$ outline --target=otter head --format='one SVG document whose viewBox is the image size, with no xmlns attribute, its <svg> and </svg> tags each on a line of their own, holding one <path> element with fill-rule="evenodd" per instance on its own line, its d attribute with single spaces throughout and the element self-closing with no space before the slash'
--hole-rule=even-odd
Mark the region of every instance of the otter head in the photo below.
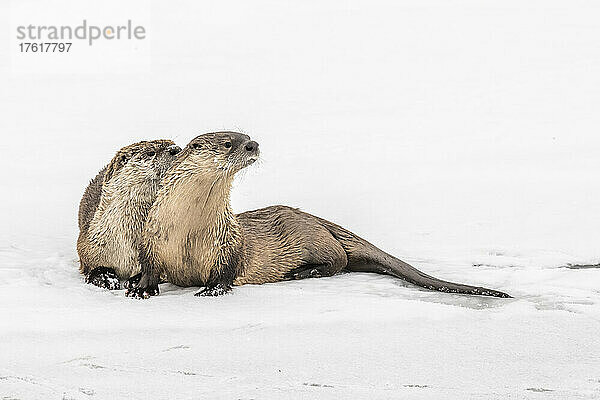
<svg viewBox="0 0 600 400">
<path fill-rule="evenodd" d="M 241 133 L 233 132 L 217 132 L 200 135 L 193 139 L 186 147 L 180 156 L 185 160 L 185 166 L 192 166 L 200 171 L 204 173 L 211 172 L 231 177 L 240 170 L 252 164 L 258 159 L 259 155 L 258 143 L 251 140 L 249 136 Z"/>
<path fill-rule="evenodd" d="M 173 163 L 181 149 L 172 140 L 154 140 L 152 141 L 143 141 L 124 147 L 117 152 L 107 167 L 104 179 L 105 183 L 118 176 L 128 175 L 130 183 L 134 181 L 159 180 Z"/>
</svg>

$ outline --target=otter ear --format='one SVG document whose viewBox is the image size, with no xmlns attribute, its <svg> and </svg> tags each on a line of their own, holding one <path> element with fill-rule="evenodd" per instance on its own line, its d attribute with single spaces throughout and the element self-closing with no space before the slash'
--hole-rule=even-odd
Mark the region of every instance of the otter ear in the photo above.
<svg viewBox="0 0 600 400">
<path fill-rule="evenodd" d="M 104 177 L 104 182 L 108 182 L 121 168 L 127 164 L 133 153 L 127 149 L 120 149 L 117 153 L 113 158 L 107 167 Z"/>
</svg>

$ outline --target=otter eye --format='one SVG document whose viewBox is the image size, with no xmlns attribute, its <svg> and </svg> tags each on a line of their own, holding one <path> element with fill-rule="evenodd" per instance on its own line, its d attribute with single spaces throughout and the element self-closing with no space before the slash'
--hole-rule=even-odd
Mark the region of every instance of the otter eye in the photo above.
<svg viewBox="0 0 600 400">
<path fill-rule="evenodd" d="M 156 153 L 153 151 L 149 151 L 148 153 L 147 151 L 147 156 L 150 157 L 154 156 Z"/>
<path fill-rule="evenodd" d="M 231 142 L 227 142 L 223 145 L 227 148 L 231 148 L 232 147 L 232 143 Z"/>
<path fill-rule="evenodd" d="M 194 143 L 193 145 L 192 143 L 192 147 L 195 149 L 198 149 L 202 146 L 198 143 Z"/>
</svg>

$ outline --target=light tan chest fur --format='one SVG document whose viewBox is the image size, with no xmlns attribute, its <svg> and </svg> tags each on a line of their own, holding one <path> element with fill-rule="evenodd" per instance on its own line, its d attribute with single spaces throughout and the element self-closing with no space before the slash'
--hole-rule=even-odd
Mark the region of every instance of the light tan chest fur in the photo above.
<svg viewBox="0 0 600 400">
<path fill-rule="evenodd" d="M 172 283 L 182 286 L 201 286 L 208 281 L 212 271 L 220 268 L 227 260 L 231 249 L 235 248 L 238 235 L 236 231 L 237 224 L 227 202 L 222 202 L 223 194 L 227 189 L 227 182 L 182 182 L 186 178 L 180 178 L 179 181 L 172 182 L 161 189 L 156 201 L 149 214 L 144 234 L 144 238 L 147 248 L 151 251 L 156 264 Z"/>
</svg>

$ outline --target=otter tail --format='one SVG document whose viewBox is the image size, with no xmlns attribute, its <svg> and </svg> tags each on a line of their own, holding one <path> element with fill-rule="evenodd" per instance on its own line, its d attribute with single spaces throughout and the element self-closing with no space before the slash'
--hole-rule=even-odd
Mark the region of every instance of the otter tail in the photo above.
<svg viewBox="0 0 600 400">
<path fill-rule="evenodd" d="M 319 219 L 323 225 L 343 247 L 347 255 L 348 263 L 346 270 L 357 272 L 370 272 L 391 275 L 421 287 L 442 292 L 510 298 L 508 294 L 492 289 L 450 282 L 438 279 L 422 272 L 410 265 L 388 254 L 344 228 L 325 220 Z"/>
</svg>

